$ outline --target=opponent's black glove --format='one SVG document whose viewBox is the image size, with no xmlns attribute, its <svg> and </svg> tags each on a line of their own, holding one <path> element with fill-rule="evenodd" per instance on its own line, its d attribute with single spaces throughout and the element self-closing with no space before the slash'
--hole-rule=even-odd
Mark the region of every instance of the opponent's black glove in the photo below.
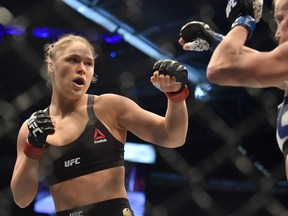
<svg viewBox="0 0 288 216">
<path fill-rule="evenodd" d="M 55 132 L 54 127 L 54 126 L 49 115 L 46 111 L 42 110 L 41 110 L 34 112 L 28 120 L 27 124 L 29 131 L 27 142 L 24 148 L 24 153 L 29 157 L 33 159 L 39 159 L 42 155 L 43 154 L 46 147 L 47 146 L 46 139 L 49 134 L 53 134 Z"/>
<path fill-rule="evenodd" d="M 194 51 L 205 51 L 210 49 L 212 52 L 216 48 L 219 43 L 223 40 L 224 36 L 218 33 L 216 33 L 212 30 L 210 29 L 209 25 L 203 22 L 197 21 L 191 21 L 193 22 L 189 22 L 182 27 L 180 31 L 180 36 L 185 42 L 189 44 L 189 50 Z"/>
<path fill-rule="evenodd" d="M 176 79 L 176 83 L 177 82 L 181 83 L 181 89 L 175 92 L 166 92 L 165 94 L 171 101 L 176 102 L 180 102 L 184 100 L 188 97 L 189 93 L 189 91 L 186 85 L 186 84 L 188 80 L 188 73 L 186 67 L 185 67 L 177 62 L 172 60 L 158 60 L 154 65 L 152 70 L 155 71 L 159 71 L 159 75 L 160 74 L 168 75 L 172 77 L 173 75 Z"/>
<path fill-rule="evenodd" d="M 228 18 L 229 22 L 233 23 L 238 17 L 248 15 L 254 18 L 256 22 L 259 22 L 260 18 L 261 20 L 263 5 L 263 0 L 228 0 L 226 8 L 226 17 Z"/>
<path fill-rule="evenodd" d="M 258 23 L 260 19 L 261 19 L 263 7 L 263 0 L 228 0 L 228 2 L 226 8 L 226 16 L 228 19 L 232 23 L 232 28 L 238 25 L 241 25 L 245 27 L 249 31 L 249 35 L 248 38 L 251 37 L 255 29 L 257 21 Z"/>
</svg>

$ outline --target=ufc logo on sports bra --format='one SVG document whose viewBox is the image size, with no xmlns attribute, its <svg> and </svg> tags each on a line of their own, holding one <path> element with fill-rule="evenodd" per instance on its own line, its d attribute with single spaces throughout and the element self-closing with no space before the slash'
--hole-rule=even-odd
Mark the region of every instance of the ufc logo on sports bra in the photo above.
<svg viewBox="0 0 288 216">
<path fill-rule="evenodd" d="M 83 211 L 81 211 L 77 212 L 69 213 L 69 216 L 83 216 Z"/>
<path fill-rule="evenodd" d="M 72 159 L 71 159 L 64 162 L 64 166 L 67 167 L 71 167 L 71 166 L 80 164 L 80 157 Z"/>
</svg>

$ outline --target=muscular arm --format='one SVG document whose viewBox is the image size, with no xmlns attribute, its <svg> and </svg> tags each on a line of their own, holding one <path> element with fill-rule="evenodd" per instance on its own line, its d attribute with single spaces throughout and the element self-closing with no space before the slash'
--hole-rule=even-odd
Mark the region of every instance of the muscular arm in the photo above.
<svg viewBox="0 0 288 216">
<path fill-rule="evenodd" d="M 38 189 L 38 182 L 39 176 L 38 172 L 39 164 L 39 160 L 35 160 L 28 157 L 23 153 L 23 149 L 27 139 L 28 133 L 27 123 L 25 122 L 20 129 L 18 136 L 17 143 L 17 158 L 12 177 L 11 184 L 11 188 L 15 203 L 19 206 L 23 208 L 31 203 L 35 197 Z"/>
<path fill-rule="evenodd" d="M 117 123 L 123 130 L 127 130 L 131 132 L 137 136 L 141 139 L 150 143 L 166 147 L 172 148 L 180 146 L 184 144 L 186 139 L 188 124 L 188 118 L 187 109 L 185 101 L 177 103 L 174 103 L 168 100 L 167 110 L 164 117 L 143 109 L 139 106 L 133 101 L 125 97 L 117 95 L 112 95 L 110 94 L 105 96 L 105 107 L 109 107 L 108 108 L 107 112 L 111 112 L 110 116 L 114 115 Z"/>
<path fill-rule="evenodd" d="M 180 146 L 184 144 L 186 139 L 188 124 L 188 117 L 186 105 L 185 101 L 178 103 L 174 103 L 168 100 L 168 104 L 166 113 L 164 117 L 155 114 L 144 110 L 139 107 L 135 104 L 130 106 L 130 111 L 124 114 L 121 119 L 121 123 L 129 130 L 140 138 L 149 142 L 165 147 L 169 147 L 171 148 Z"/>
<path fill-rule="evenodd" d="M 219 85 L 240 86 L 260 88 L 263 87 L 281 87 L 284 81 L 288 79 L 288 44 L 286 43 L 279 46 L 270 52 L 260 52 L 244 46 L 248 33 L 248 32 L 243 26 L 235 26 L 226 36 L 216 49 L 213 54 L 207 68 L 207 76 L 208 80 Z"/>
</svg>

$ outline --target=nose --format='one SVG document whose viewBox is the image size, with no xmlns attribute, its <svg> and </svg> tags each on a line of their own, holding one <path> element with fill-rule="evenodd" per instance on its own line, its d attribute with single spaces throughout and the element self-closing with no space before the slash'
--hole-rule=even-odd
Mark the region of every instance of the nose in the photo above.
<svg viewBox="0 0 288 216">
<path fill-rule="evenodd" d="M 277 29 L 274 36 L 277 42 L 278 41 L 279 43 L 280 39 L 280 31 L 278 29 L 277 27 Z"/>
<path fill-rule="evenodd" d="M 85 65 L 83 62 L 79 62 L 77 69 L 77 73 L 84 74 L 85 72 L 85 68 L 86 70 Z"/>
</svg>

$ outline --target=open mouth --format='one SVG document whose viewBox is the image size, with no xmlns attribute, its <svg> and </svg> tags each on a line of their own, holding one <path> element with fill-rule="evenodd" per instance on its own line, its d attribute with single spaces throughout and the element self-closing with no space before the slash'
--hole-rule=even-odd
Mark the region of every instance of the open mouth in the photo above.
<svg viewBox="0 0 288 216">
<path fill-rule="evenodd" d="M 84 85 L 84 83 L 83 79 L 82 79 L 79 78 L 74 80 L 72 81 L 78 85 Z"/>
</svg>

